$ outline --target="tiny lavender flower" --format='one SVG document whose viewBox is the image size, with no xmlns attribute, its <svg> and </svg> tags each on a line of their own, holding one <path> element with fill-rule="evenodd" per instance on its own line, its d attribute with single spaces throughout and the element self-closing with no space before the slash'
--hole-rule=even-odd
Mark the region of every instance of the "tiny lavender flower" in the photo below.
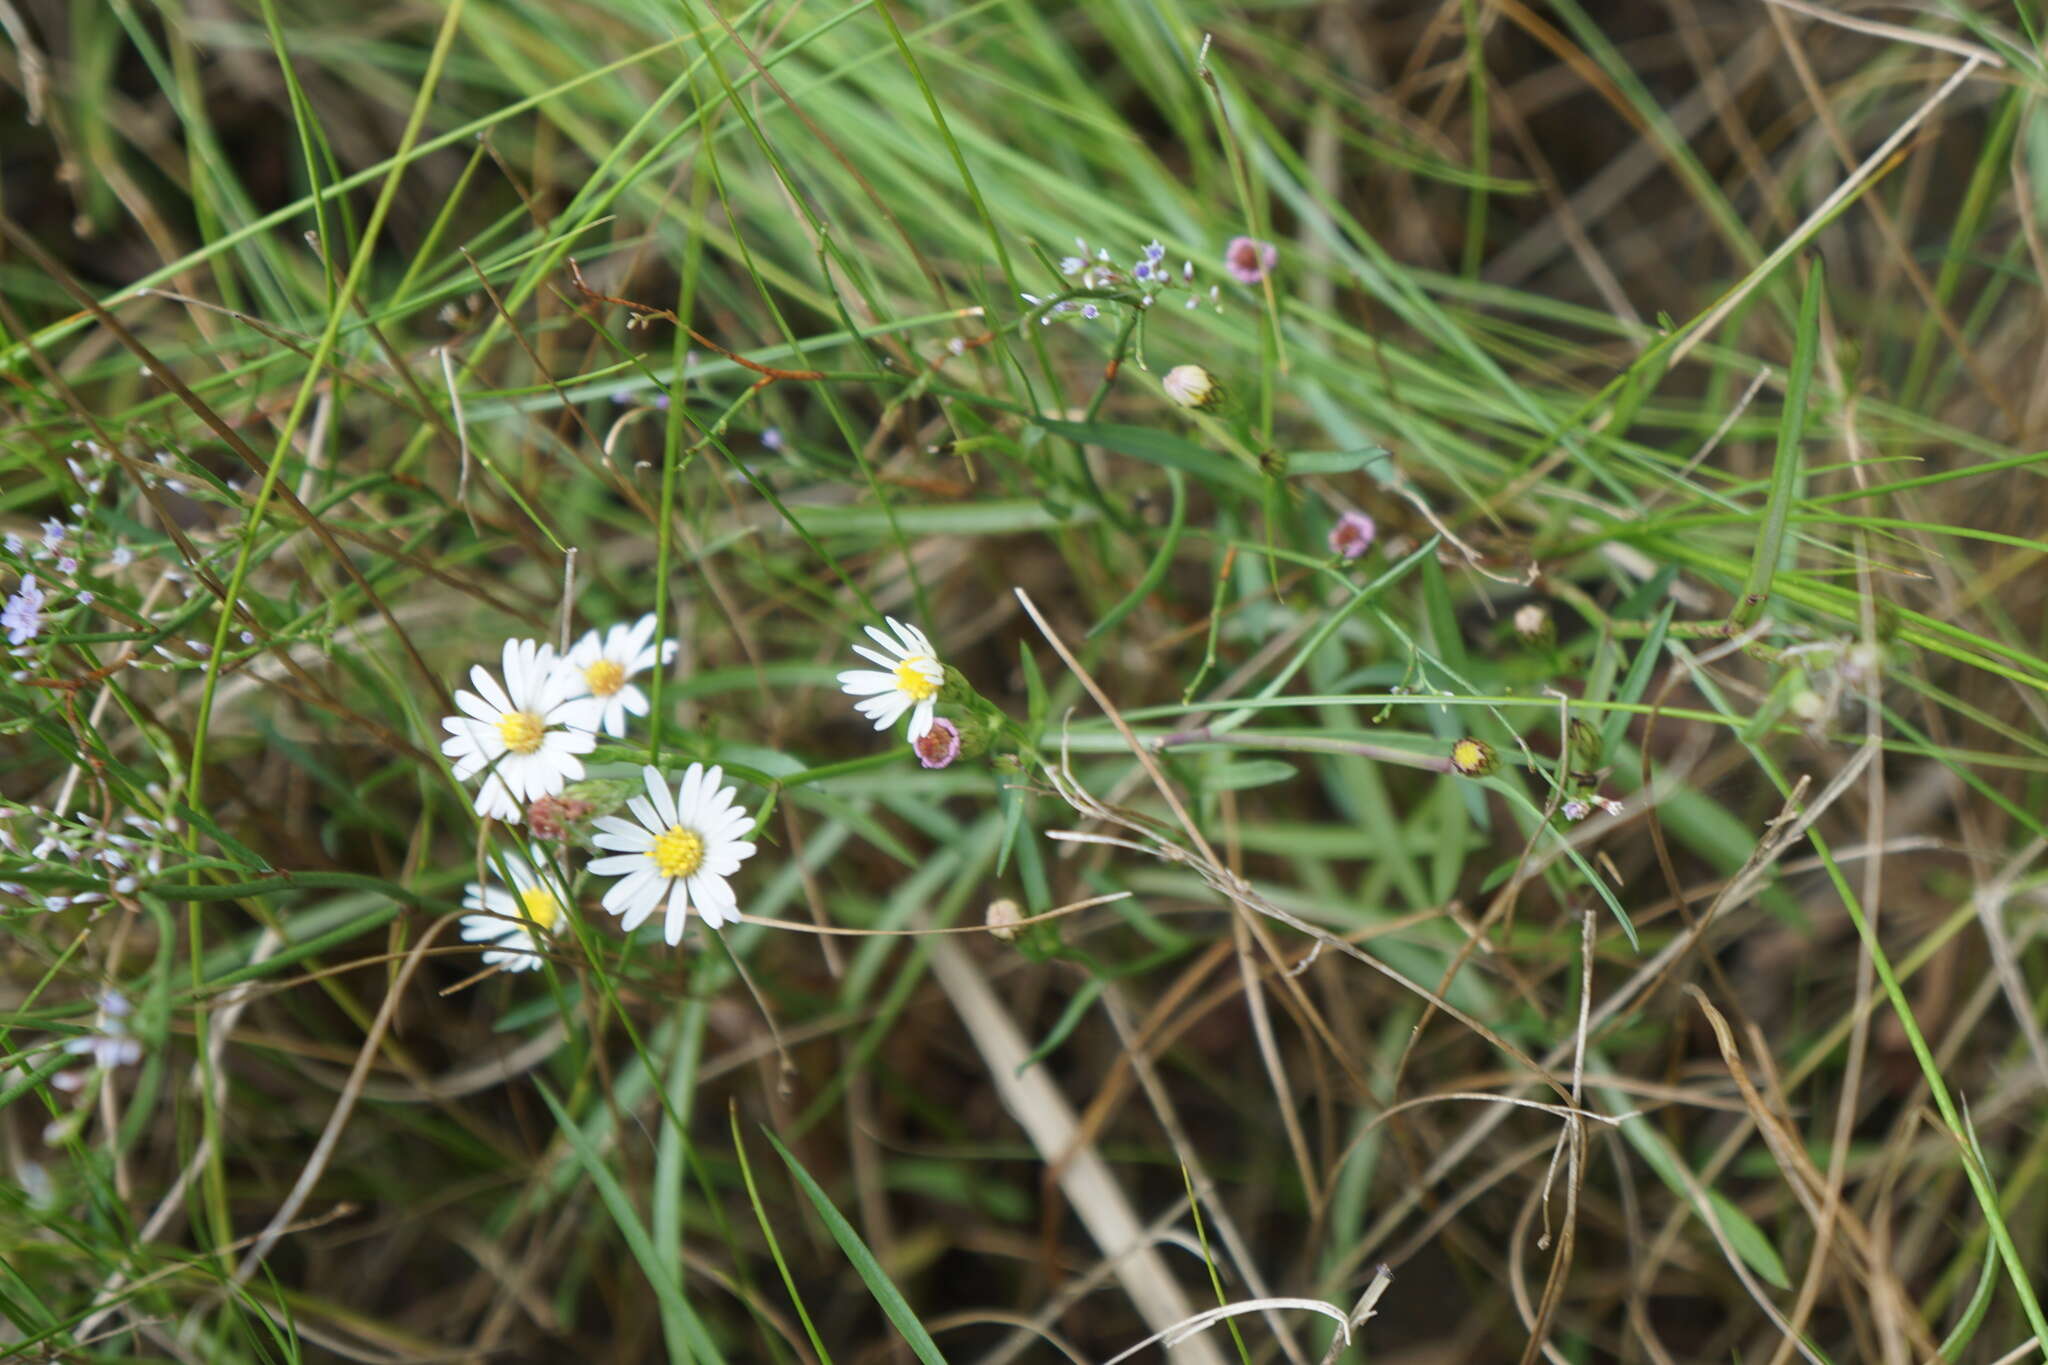
<svg viewBox="0 0 2048 1365">
<path fill-rule="evenodd" d="M 1277 249 L 1273 244 L 1246 236 L 1238 236 L 1231 240 L 1224 253 L 1225 271 L 1241 284 L 1252 285 L 1262 282 L 1277 263 Z"/>
<path fill-rule="evenodd" d="M 1359 511 L 1346 511 L 1329 532 L 1328 544 L 1332 553 L 1347 561 L 1357 560 L 1367 553 L 1376 537 L 1376 525 L 1371 517 Z"/>
<path fill-rule="evenodd" d="M 947 767 L 958 757 L 961 745 L 958 728 L 948 719 L 934 718 L 931 728 L 911 744 L 922 766 L 928 769 L 941 769 Z"/>
<path fill-rule="evenodd" d="M 40 632 L 42 624 L 41 612 L 45 601 L 45 595 L 38 587 L 34 575 L 23 577 L 16 592 L 7 599 L 4 609 L 0 609 L 0 627 L 7 631 L 9 645 L 18 646 L 35 638 Z"/>
</svg>

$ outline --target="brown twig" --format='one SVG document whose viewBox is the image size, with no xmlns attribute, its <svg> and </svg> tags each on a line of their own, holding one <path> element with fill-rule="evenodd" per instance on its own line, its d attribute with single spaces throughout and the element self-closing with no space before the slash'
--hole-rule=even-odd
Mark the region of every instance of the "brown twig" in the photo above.
<svg viewBox="0 0 2048 1365">
<path fill-rule="evenodd" d="M 792 370 L 763 365 L 731 350 L 691 328 L 674 311 L 602 293 L 587 284 L 575 259 L 571 257 L 567 261 L 576 289 L 588 298 L 624 307 L 640 318 L 664 320 L 686 332 L 694 341 L 741 366 L 762 376 L 751 388 L 759 389 L 778 381 L 819 381 L 826 377 L 824 372 L 816 370 Z"/>
</svg>

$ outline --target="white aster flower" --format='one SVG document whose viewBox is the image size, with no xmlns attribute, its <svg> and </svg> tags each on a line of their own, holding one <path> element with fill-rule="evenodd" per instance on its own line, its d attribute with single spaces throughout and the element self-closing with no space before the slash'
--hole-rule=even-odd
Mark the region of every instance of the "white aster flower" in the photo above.
<svg viewBox="0 0 2048 1365">
<path fill-rule="evenodd" d="M 489 945 L 483 956 L 484 964 L 513 972 L 535 970 L 541 966 L 541 940 L 560 931 L 563 903 L 557 889 L 523 855 L 507 854 L 502 863 L 511 885 L 507 887 L 471 882 L 466 887 L 463 904 L 471 912 L 459 921 L 460 936 L 465 942 Z"/>
<path fill-rule="evenodd" d="M 926 636 L 916 628 L 885 617 L 895 638 L 870 625 L 864 630 L 881 647 L 882 653 L 855 644 L 854 652 L 884 670 L 848 670 L 837 675 L 842 691 L 860 699 L 855 708 L 875 723 L 875 730 L 887 730 L 907 712 L 911 717 L 907 738 L 914 743 L 932 728 L 937 695 L 944 683 L 945 671 Z"/>
<path fill-rule="evenodd" d="M 692 762 L 673 794 L 659 771 L 651 765 L 642 769 L 646 795 L 633 797 L 627 805 L 635 820 L 606 815 L 595 820 L 594 844 L 617 855 L 593 859 L 588 868 L 594 875 L 620 878 L 603 897 L 604 910 L 623 917 L 622 926 L 628 933 L 649 919 L 666 898 L 665 940 L 671 947 L 679 944 L 691 905 L 712 929 L 737 919 L 737 899 L 727 880 L 756 847 L 741 837 L 753 822 L 748 812 L 734 801 L 735 788 L 722 786 L 722 769 Z"/>
<path fill-rule="evenodd" d="M 485 773 L 475 804 L 477 814 L 507 821 L 519 819 L 528 800 L 558 794 L 568 782 L 584 775 L 579 755 L 593 750 L 600 709 L 597 699 L 578 696 L 579 675 L 562 665 L 551 647 L 531 640 L 508 640 L 503 653 L 504 686 L 481 666 L 472 667 L 471 680 L 476 692 L 456 691 L 455 702 L 464 715 L 443 718 L 451 737 L 443 743 L 443 753 L 454 761 L 454 776 L 460 781 Z"/>
<path fill-rule="evenodd" d="M 657 619 L 650 613 L 631 625 L 614 624 L 601 636 L 596 630 L 590 631 L 571 648 L 566 659 L 578 678 L 577 695 L 587 695 L 601 703 L 601 729 L 612 736 L 624 737 L 627 715 L 644 716 L 649 712 L 648 699 L 629 679 L 656 664 L 656 652 L 652 645 Z M 671 661 L 677 648 L 676 640 L 664 640 L 658 661 L 664 665 Z"/>
</svg>

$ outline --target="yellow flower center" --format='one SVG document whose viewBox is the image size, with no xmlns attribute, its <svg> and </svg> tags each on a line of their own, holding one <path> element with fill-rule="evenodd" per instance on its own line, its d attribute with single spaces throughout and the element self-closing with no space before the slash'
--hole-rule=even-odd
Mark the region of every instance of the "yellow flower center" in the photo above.
<svg viewBox="0 0 2048 1365">
<path fill-rule="evenodd" d="M 929 655 L 914 655 L 904 659 L 895 667 L 894 676 L 897 690 L 918 702 L 926 701 L 937 692 L 938 686 L 932 682 L 924 670 L 924 666 L 936 663 Z"/>
<path fill-rule="evenodd" d="M 618 692 L 627 679 L 623 665 L 609 659 L 601 658 L 584 669 L 584 674 L 589 691 L 596 697 L 608 697 Z"/>
<path fill-rule="evenodd" d="M 510 711 L 501 716 L 497 722 L 500 735 L 508 750 L 515 754 L 524 755 L 533 753 L 541 747 L 546 725 L 540 716 L 524 711 Z"/>
<path fill-rule="evenodd" d="M 554 894 L 544 886 L 536 885 L 525 889 L 520 893 L 522 908 L 525 915 L 543 930 L 551 930 L 561 908 Z"/>
<path fill-rule="evenodd" d="M 696 833 L 678 826 L 672 826 L 656 838 L 648 854 L 661 876 L 668 878 L 687 877 L 696 871 L 703 861 L 704 845 L 702 838 Z"/>
</svg>

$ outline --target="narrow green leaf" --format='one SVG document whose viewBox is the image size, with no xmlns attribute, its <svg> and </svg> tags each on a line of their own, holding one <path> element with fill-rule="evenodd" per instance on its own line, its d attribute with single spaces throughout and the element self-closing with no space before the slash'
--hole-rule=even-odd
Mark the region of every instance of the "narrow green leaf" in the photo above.
<svg viewBox="0 0 2048 1365">
<path fill-rule="evenodd" d="M 1205 792 L 1241 791 L 1287 781 L 1297 776 L 1293 764 L 1277 759 L 1247 759 L 1219 763 L 1201 774 L 1201 786 Z"/>
<path fill-rule="evenodd" d="M 1152 594 L 1167 573 L 1182 536 L 1185 523 L 1186 501 L 1185 478 L 1178 468 L 1169 468 L 1168 473 L 1173 497 L 1170 521 L 1159 549 L 1136 585 L 1090 630 L 1085 638 L 1091 641 L 1111 629 Z"/>
<path fill-rule="evenodd" d="M 661 1309 L 671 1357 L 678 1361 L 722 1362 L 724 1358 L 683 1295 L 679 1281 L 663 1271 L 662 1260 L 625 1191 L 581 1125 L 570 1116 L 544 1081 L 536 1077 L 533 1083 L 557 1121 L 558 1130 L 596 1192 L 640 1268 Z"/>
<path fill-rule="evenodd" d="M 1667 602 L 1641 643 L 1613 700 L 1627 707 L 1641 702 L 1661 656 L 1664 639 L 1676 609 L 1676 602 Z M 1609 713 L 1601 728 L 1602 752 L 1614 754 L 1631 718 L 1630 711 L 1616 709 Z"/>
<path fill-rule="evenodd" d="M 1194 476 L 1218 490 L 1225 488 L 1254 498 L 1262 494 L 1262 481 L 1258 473 L 1236 460 L 1207 449 L 1187 439 L 1155 428 L 1106 423 L 1080 423 L 1048 418 L 1036 418 L 1034 423 L 1049 431 L 1081 443 L 1095 445 L 1166 468 L 1173 468 Z"/>
<path fill-rule="evenodd" d="M 1801 444 L 1805 429 L 1812 375 L 1818 349 L 1820 305 L 1824 296 L 1824 268 L 1817 256 L 1809 273 L 1801 305 L 1792 366 L 1788 376 L 1785 405 L 1780 425 L 1764 526 L 1756 546 L 1750 572 L 1731 618 L 1737 626 L 1748 626 L 1761 615 L 1781 560 L 1791 507 L 1801 468 Z"/>
<path fill-rule="evenodd" d="M 945 1359 L 908 1304 L 849 1222 L 842 1216 L 819 1185 L 772 1132 L 762 1131 L 784 1161 L 839 1247 L 883 1311 L 924 1365 L 945 1365 Z"/>
</svg>

